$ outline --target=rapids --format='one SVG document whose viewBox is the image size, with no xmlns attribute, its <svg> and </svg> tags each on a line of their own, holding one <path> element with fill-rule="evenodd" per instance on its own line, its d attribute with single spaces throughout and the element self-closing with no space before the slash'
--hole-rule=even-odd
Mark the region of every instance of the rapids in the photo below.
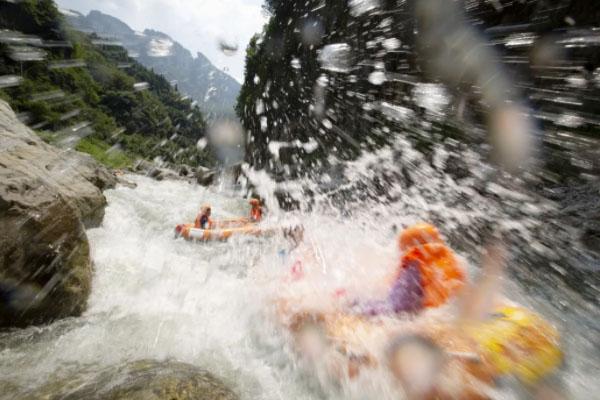
<svg viewBox="0 0 600 400">
<path fill-rule="evenodd" d="M 312 374 L 300 366 L 287 346 L 286 337 L 272 322 L 272 299 L 289 264 L 281 250 L 288 246 L 282 238 L 266 239 L 243 238 L 224 243 L 195 244 L 173 239 L 173 227 L 178 223 L 192 220 L 201 203 L 212 203 L 214 217 L 233 217 L 247 212 L 247 206 L 241 197 L 176 181 L 157 182 L 141 176 L 128 176 L 139 186 L 135 189 L 120 187 L 106 192 L 109 204 L 103 226 L 88 231 L 95 267 L 93 290 L 87 312 L 81 317 L 60 321 L 45 327 L 34 327 L 0 334 L 0 382 L 9 382 L 17 398 L 36 387 L 84 368 L 98 369 L 137 359 L 173 359 L 197 365 L 220 377 L 245 399 L 285 399 L 370 398 L 378 392 L 385 398 L 392 398 L 395 392 L 385 385 L 376 387 L 383 372 L 379 370 L 377 379 L 343 388 L 319 385 Z M 368 283 L 394 266 L 396 258 L 394 223 L 398 228 L 419 219 L 413 200 L 404 200 L 414 208 L 403 219 L 378 207 L 376 216 L 339 214 L 322 208 L 295 214 L 305 224 L 307 240 L 321 251 L 325 279 L 317 284 L 377 290 Z M 565 379 L 574 399 L 592 399 L 600 388 L 595 369 L 599 347 L 584 334 L 591 324 L 576 313 L 559 310 L 523 290 L 517 282 L 508 282 L 506 290 L 511 298 L 540 310 L 563 330 L 567 359 Z M 444 205 L 442 213 L 451 221 L 458 211 Z M 269 217 L 274 221 L 288 217 L 274 210 Z"/>
</svg>

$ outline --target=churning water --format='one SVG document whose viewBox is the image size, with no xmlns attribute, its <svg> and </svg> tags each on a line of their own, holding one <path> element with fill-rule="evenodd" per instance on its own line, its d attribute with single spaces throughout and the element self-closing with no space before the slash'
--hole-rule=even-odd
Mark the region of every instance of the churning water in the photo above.
<svg viewBox="0 0 600 400">
<path fill-rule="evenodd" d="M 213 203 L 217 216 L 230 217 L 247 211 L 242 200 L 224 197 L 205 189 L 179 182 L 157 182 L 137 176 L 138 188 L 134 190 L 123 187 L 107 192 L 109 204 L 103 226 L 88 232 L 95 264 L 93 291 L 87 311 L 83 317 L 59 322 L 44 328 L 32 328 L 2 335 L 2 344 L 0 374 L 2 381 L 21 388 L 22 393 L 49 380 L 57 380 L 86 366 L 96 369 L 138 359 L 175 359 L 201 366 L 230 382 L 245 398 L 303 398 L 303 389 L 291 370 L 273 366 L 268 354 L 255 343 L 255 336 L 265 334 L 268 342 L 273 334 L 262 330 L 260 321 L 262 305 L 257 294 L 260 289 L 247 280 L 247 272 L 259 256 L 263 245 L 262 241 L 218 243 L 206 245 L 193 244 L 172 239 L 175 224 L 193 219 L 200 205 L 205 202 Z"/>
<path fill-rule="evenodd" d="M 226 243 L 196 244 L 173 239 L 173 227 L 178 223 L 192 220 L 201 203 L 211 203 L 217 218 L 236 216 L 247 212 L 245 201 L 237 197 L 177 181 L 157 182 L 144 177 L 131 176 L 138 185 L 136 189 L 122 187 L 106 192 L 109 204 L 103 226 L 88 232 L 95 266 L 92 296 L 85 316 L 55 323 L 50 326 L 6 333 L 0 335 L 1 382 L 10 384 L 9 398 L 16 397 L 50 381 L 56 381 L 84 368 L 94 370 L 137 359 L 175 359 L 205 368 L 226 381 L 245 399 L 373 398 L 390 397 L 398 394 L 386 385 L 383 371 L 377 369 L 369 384 L 320 385 L 312 372 L 299 364 L 287 344 L 288 336 L 273 323 L 273 300 L 282 293 L 281 286 L 291 259 L 284 250 L 289 247 L 283 239 L 236 239 Z M 298 212 L 293 218 L 301 218 L 306 230 L 306 244 L 318 252 L 322 268 L 312 286 L 333 290 L 340 287 L 373 295 L 379 290 L 374 283 L 394 267 L 397 260 L 395 237 L 397 229 L 431 214 L 431 207 L 447 222 L 439 226 L 445 235 L 476 218 L 457 205 L 447 205 L 442 196 L 451 197 L 451 193 L 441 192 L 434 203 L 413 193 L 399 197 L 400 201 L 388 207 L 372 205 L 370 210 L 339 213 L 323 199 L 311 211 Z M 539 310 L 563 330 L 567 359 L 565 380 L 574 398 L 591 399 L 598 392 L 597 367 L 598 346 L 594 343 L 592 306 L 582 301 L 567 304 L 559 308 L 532 293 L 525 294 L 517 282 L 508 282 L 505 289 L 510 298 Z M 375 159 L 362 159 L 347 171 L 349 175 L 370 173 L 364 166 Z M 555 297 L 568 301 L 575 297 L 558 288 Z M 269 217 L 274 221 L 288 217 L 273 211 Z M 481 208 L 485 206 L 483 199 L 472 196 Z"/>
</svg>

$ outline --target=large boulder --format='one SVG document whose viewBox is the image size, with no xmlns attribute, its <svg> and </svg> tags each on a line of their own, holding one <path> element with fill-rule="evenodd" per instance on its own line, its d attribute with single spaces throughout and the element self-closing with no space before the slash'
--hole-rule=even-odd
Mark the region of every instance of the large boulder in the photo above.
<svg viewBox="0 0 600 400">
<path fill-rule="evenodd" d="M 3 228 L 0 234 L 0 327 L 21 326 L 44 323 L 57 319 L 81 314 L 85 310 L 86 302 L 91 290 L 92 268 L 88 243 L 84 228 L 74 207 L 59 196 L 52 198 L 43 190 L 29 190 L 33 198 L 39 193 L 39 202 L 20 202 L 13 199 L 6 200 L 12 193 L 0 182 L 0 223 Z"/>
<path fill-rule="evenodd" d="M 86 227 L 96 227 L 102 222 L 106 200 L 101 192 L 116 185 L 116 179 L 110 172 L 87 155 L 71 151 L 65 152 L 45 143 L 32 131 L 18 120 L 6 102 L 0 101 L 0 178 L 0 186 L 4 196 L 7 190 L 13 200 L 24 198 L 35 201 L 32 191 L 41 191 L 48 197 L 59 196 L 73 206 Z"/>
<path fill-rule="evenodd" d="M 0 227 L 0 327 L 24 325 L 42 323 L 69 316 L 78 315 L 84 311 L 91 285 L 92 267 L 85 227 L 97 226 L 102 222 L 106 200 L 100 189 L 114 186 L 116 181 L 107 170 L 88 157 L 74 152 L 64 152 L 43 142 L 28 128 L 19 122 L 13 112 L 6 103 L 0 101 Z"/>
<path fill-rule="evenodd" d="M 213 170 L 203 167 L 198 167 L 195 173 L 195 177 L 198 184 L 204 186 L 209 186 L 215 182 L 217 175 L 217 171 Z"/>
<path fill-rule="evenodd" d="M 234 392 L 218 379 L 209 373 L 192 365 L 176 362 L 138 361 L 109 368 L 99 372 L 82 371 L 66 379 L 58 379 L 31 393 L 21 397 L 25 399 L 68 400 L 225 400 L 234 400 L 238 399 Z"/>
</svg>

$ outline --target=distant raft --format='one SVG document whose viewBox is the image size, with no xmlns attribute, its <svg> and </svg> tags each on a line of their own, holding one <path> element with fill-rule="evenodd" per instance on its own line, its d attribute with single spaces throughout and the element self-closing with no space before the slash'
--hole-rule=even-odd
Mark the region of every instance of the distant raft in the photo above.
<svg viewBox="0 0 600 400">
<path fill-rule="evenodd" d="M 186 224 L 178 225 L 175 229 L 175 238 L 181 237 L 187 240 L 204 242 L 215 241 L 225 241 L 236 236 L 249 236 L 258 237 L 271 236 L 277 232 L 276 228 L 263 227 L 253 223 L 241 219 L 239 220 L 231 220 L 219 222 L 215 224 L 215 228 L 207 229 L 199 229 L 194 227 L 194 224 Z"/>
</svg>

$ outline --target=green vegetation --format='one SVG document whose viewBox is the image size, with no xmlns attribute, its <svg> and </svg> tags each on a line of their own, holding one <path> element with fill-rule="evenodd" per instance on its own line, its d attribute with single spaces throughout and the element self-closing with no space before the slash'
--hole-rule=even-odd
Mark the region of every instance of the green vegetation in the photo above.
<svg viewBox="0 0 600 400">
<path fill-rule="evenodd" d="M 119 149 L 112 148 L 105 142 L 95 138 L 85 138 L 78 143 L 76 150 L 87 153 L 103 164 L 111 168 L 118 169 L 124 168 L 131 165 L 133 161 L 129 156 Z"/>
<path fill-rule="evenodd" d="M 97 159 L 111 167 L 119 168 L 129 165 L 135 158 L 159 159 L 168 163 L 213 166 L 215 160 L 208 151 L 198 149 L 196 143 L 204 136 L 206 125 L 202 113 L 191 101 L 182 97 L 165 78 L 145 68 L 129 57 L 123 47 L 95 42 L 100 38 L 71 30 L 64 22 L 52 0 L 26 0 L 18 3 L 0 2 L 0 28 L 37 36 L 50 46 L 35 44 L 29 50 L 43 50 L 46 54 L 45 60 L 21 62 L 11 59 L 12 45 L 0 44 L 0 75 L 18 75 L 24 79 L 19 86 L 0 90 L 0 97 L 8 101 L 14 110 L 27 119 L 27 123 L 48 141 L 56 141 L 66 135 L 78 135 L 78 131 L 71 128 L 90 122 L 92 134 L 79 142 L 77 149 L 89 153 Z M 85 66 L 64 66 L 56 68 L 57 63 L 75 60 L 85 61 Z"/>
<path fill-rule="evenodd" d="M 328 43 L 348 43 L 357 53 L 353 55 L 358 60 L 369 55 L 365 43 L 379 33 L 373 27 L 380 23 L 383 17 L 373 17 L 360 24 L 352 21 L 347 0 L 291 2 L 279 0 L 267 0 L 264 8 L 271 16 L 261 35 L 254 37 L 247 48 L 245 78 L 238 100 L 236 110 L 244 127 L 251 135 L 248 151 L 248 161 L 257 168 L 265 168 L 279 175 L 293 175 L 315 174 L 334 157 L 340 160 L 352 160 L 363 151 L 379 147 L 390 138 L 375 132 L 383 127 L 365 116 L 364 103 L 382 95 L 383 89 L 371 86 L 365 83 L 370 67 L 365 65 L 360 72 L 346 73 L 323 70 L 319 63 L 319 50 Z M 277 159 L 270 159 L 269 142 L 274 141 L 293 143 L 298 140 L 302 143 L 318 143 L 317 150 L 312 146 L 294 146 L 282 148 Z M 353 94 L 357 92 L 361 93 L 360 99 Z"/>
</svg>

